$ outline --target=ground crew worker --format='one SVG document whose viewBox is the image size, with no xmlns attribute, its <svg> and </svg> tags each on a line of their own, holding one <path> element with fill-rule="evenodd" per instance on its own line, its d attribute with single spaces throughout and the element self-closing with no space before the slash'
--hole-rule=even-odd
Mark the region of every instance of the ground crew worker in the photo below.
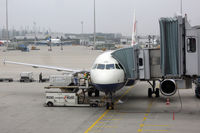
<svg viewBox="0 0 200 133">
<path fill-rule="evenodd" d="M 40 73 L 39 76 L 39 82 L 42 82 L 42 73 Z"/>
<path fill-rule="evenodd" d="M 87 79 L 88 77 L 88 73 L 85 72 L 84 75 L 84 79 Z"/>
</svg>

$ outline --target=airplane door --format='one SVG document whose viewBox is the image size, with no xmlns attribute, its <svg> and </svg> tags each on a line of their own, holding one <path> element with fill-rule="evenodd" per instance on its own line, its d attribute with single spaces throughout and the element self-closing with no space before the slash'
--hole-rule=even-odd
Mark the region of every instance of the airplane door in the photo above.
<svg viewBox="0 0 200 133">
<path fill-rule="evenodd" d="M 198 73 L 198 48 L 197 43 L 198 45 L 197 41 L 198 41 L 197 37 L 193 36 L 189 36 L 191 37 L 186 37 L 186 44 L 185 42 L 186 47 L 185 45 L 186 51 L 186 75 L 197 75 Z"/>
</svg>

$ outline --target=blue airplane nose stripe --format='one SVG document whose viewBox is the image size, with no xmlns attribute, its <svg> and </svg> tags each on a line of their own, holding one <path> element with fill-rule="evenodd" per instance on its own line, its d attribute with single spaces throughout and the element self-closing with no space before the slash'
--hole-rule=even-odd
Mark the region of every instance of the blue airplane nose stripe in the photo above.
<svg viewBox="0 0 200 133">
<path fill-rule="evenodd" d="M 124 86 L 124 83 L 118 83 L 116 84 L 93 84 L 97 90 L 98 89 L 99 91 L 108 92 L 112 92 L 116 91 L 120 89 Z"/>
</svg>

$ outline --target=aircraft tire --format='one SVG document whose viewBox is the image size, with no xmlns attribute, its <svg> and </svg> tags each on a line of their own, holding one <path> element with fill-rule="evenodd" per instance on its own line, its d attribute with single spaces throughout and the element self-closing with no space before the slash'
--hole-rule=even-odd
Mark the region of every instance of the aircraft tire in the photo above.
<svg viewBox="0 0 200 133">
<path fill-rule="evenodd" d="M 91 97 L 92 97 L 92 91 L 89 90 L 88 92 L 88 96 Z"/>
<path fill-rule="evenodd" d="M 53 107 L 53 103 L 52 102 L 48 102 L 47 105 L 49 107 Z"/>
<path fill-rule="evenodd" d="M 99 97 L 99 90 L 95 89 L 95 97 Z"/>
<path fill-rule="evenodd" d="M 107 101 L 106 105 L 106 109 L 109 109 L 110 107 L 110 105 Z"/>
<path fill-rule="evenodd" d="M 114 103 L 112 101 L 111 106 L 111 110 L 114 110 Z"/>
<path fill-rule="evenodd" d="M 158 89 L 157 87 L 155 93 L 157 98 L 160 97 L 159 91 L 159 87 Z"/>
<path fill-rule="evenodd" d="M 198 85 L 195 89 L 195 94 L 197 98 L 200 98 L 200 87 Z"/>
<path fill-rule="evenodd" d="M 151 98 L 152 96 L 152 94 L 153 92 L 151 88 L 148 88 L 148 97 Z"/>
</svg>

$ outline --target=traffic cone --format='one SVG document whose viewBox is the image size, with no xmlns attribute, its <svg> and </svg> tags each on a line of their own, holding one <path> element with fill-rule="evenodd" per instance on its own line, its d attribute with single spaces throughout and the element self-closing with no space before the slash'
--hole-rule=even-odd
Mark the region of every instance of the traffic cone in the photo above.
<svg viewBox="0 0 200 133">
<path fill-rule="evenodd" d="M 166 105 L 169 105 L 170 103 L 169 98 L 167 98 Z"/>
</svg>

